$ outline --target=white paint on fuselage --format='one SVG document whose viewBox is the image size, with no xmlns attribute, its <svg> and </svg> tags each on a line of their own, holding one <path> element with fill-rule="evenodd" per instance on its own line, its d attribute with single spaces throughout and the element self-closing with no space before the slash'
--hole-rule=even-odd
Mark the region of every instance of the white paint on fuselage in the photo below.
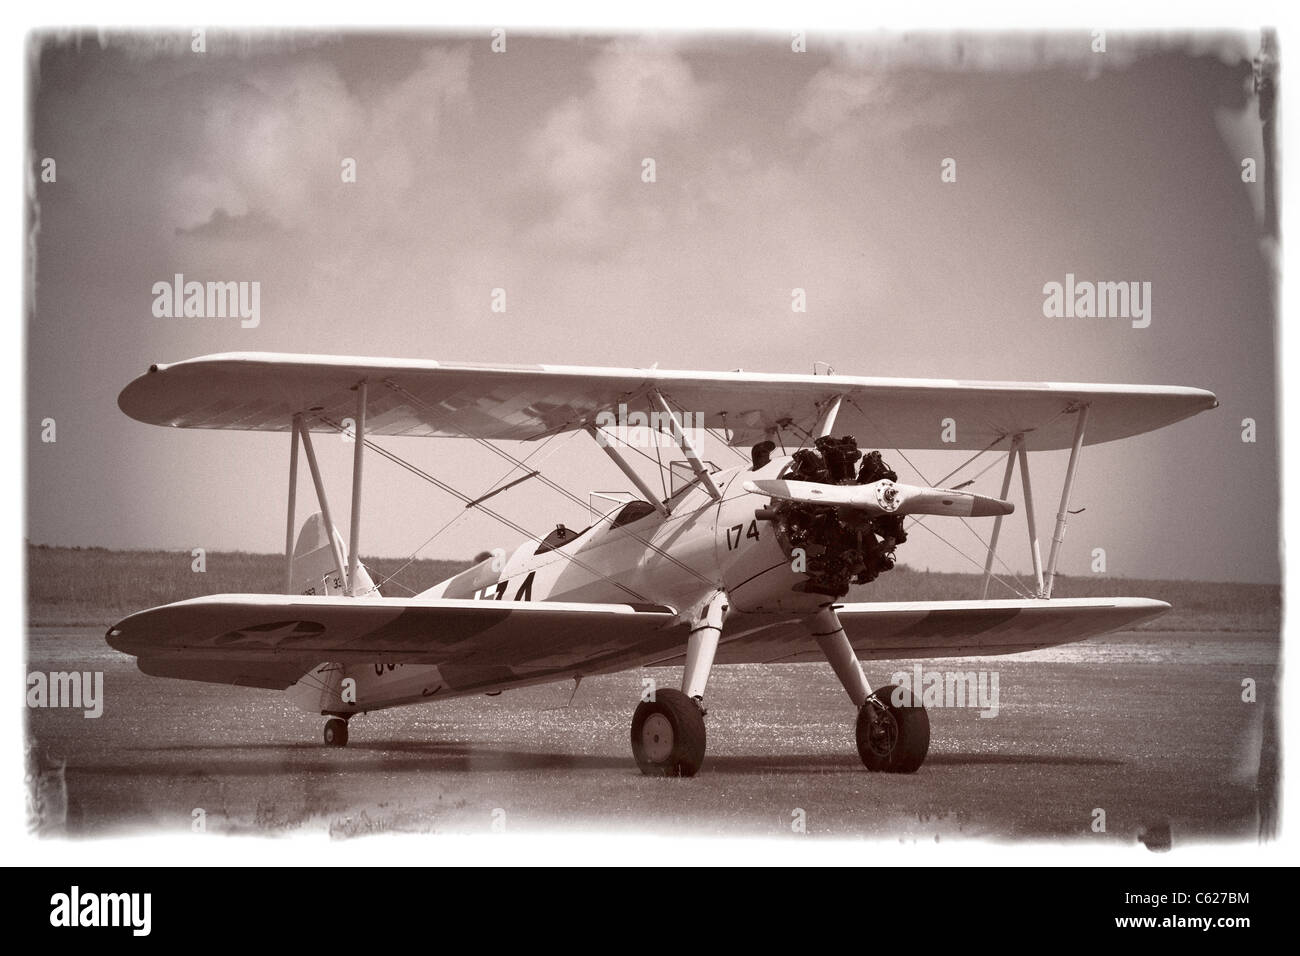
<svg viewBox="0 0 1300 956">
<path fill-rule="evenodd" d="M 780 567 L 789 565 L 770 524 L 755 517 L 756 510 L 766 507 L 770 499 L 744 491 L 743 479 L 776 477 L 790 458 L 776 458 L 756 472 L 744 466 L 719 471 L 712 476 L 723 493 L 722 502 L 715 501 L 698 483 L 683 491 L 666 517 L 655 512 L 620 528 L 610 527 L 622 506 L 605 515 L 579 537 L 559 549 L 537 554 L 537 543 L 528 541 L 510 553 L 499 573 L 485 577 L 473 593 L 447 595 L 447 588 L 456 578 L 441 582 L 419 596 L 434 598 L 445 596 L 516 600 L 558 600 L 595 603 L 625 603 L 638 600 L 684 609 L 694 607 L 719 588 L 732 592 L 739 609 L 754 610 L 815 606 L 826 599 L 792 595 L 773 605 L 805 576 Z"/>
<path fill-rule="evenodd" d="M 713 478 L 723 495 L 716 502 L 698 482 L 680 493 L 666 517 L 656 511 L 620 528 L 610 527 L 623 505 L 606 514 L 581 535 L 563 547 L 538 554 L 535 540 L 518 545 L 495 574 L 489 572 L 491 558 L 474 572 L 474 590 L 447 595 L 448 589 L 469 571 L 448 579 L 418 595 L 423 598 L 472 597 L 484 600 L 524 600 L 622 604 L 639 601 L 669 606 L 685 613 L 702 606 L 719 589 L 726 591 L 733 610 L 752 613 L 779 612 L 813 613 L 828 597 L 792 590 L 807 577 L 795 571 L 780 546 L 773 525 L 756 517 L 755 511 L 769 506 L 769 498 L 744 491 L 744 480 L 777 477 L 791 458 L 780 456 L 755 472 L 745 465 L 713 473 Z M 346 665 L 340 673 L 355 680 L 357 705 L 339 708 L 345 712 L 363 712 L 457 695 L 463 691 L 447 685 L 437 667 L 429 665 Z"/>
</svg>

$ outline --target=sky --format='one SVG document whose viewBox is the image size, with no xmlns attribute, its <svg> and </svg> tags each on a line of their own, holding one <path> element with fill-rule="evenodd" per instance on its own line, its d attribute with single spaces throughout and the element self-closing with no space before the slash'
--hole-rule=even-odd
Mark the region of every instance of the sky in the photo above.
<svg viewBox="0 0 1300 956">
<path fill-rule="evenodd" d="M 1086 575 L 1100 547 L 1111 575 L 1274 582 L 1280 577 L 1275 265 L 1263 224 L 1264 154 L 1250 68 L 1259 34 L 1107 35 L 1103 53 L 1090 33 L 808 35 L 799 53 L 788 34 L 564 36 L 510 32 L 500 53 L 489 34 L 260 33 L 209 31 L 197 53 L 189 33 L 37 35 L 30 52 L 27 374 L 27 538 L 36 543 L 108 547 L 272 551 L 283 548 L 287 436 L 160 429 L 124 417 L 116 393 L 151 364 L 225 351 L 288 351 L 483 362 L 807 372 L 819 361 L 852 375 L 1190 385 L 1215 391 L 1222 406 L 1160 432 L 1084 450 L 1061 570 Z M 419 555 L 463 559 L 519 536 L 375 456 L 364 486 L 364 554 L 406 557 L 455 518 Z M 261 320 L 155 316 L 153 286 L 180 272 L 188 279 L 259 282 Z M 1076 279 L 1151 283 L 1151 323 L 1044 315 L 1044 284 Z M 388 439 L 383 444 L 472 496 L 486 491 L 508 468 L 471 441 Z M 559 437 L 538 454 L 544 473 L 579 495 L 629 484 L 584 434 Z M 585 511 L 535 482 L 499 495 L 492 506 L 534 531 L 587 524 Z M 915 533 L 898 556 L 916 567 L 973 571 L 983 547 L 966 529 L 929 522 L 950 541 Z M 336 519 L 346 526 L 351 446 L 323 436 L 317 441 Z M 1031 461 L 1040 527 L 1051 529 L 1066 454 L 1041 453 Z M 1005 527 L 1001 554 L 1013 570 L 1029 568 L 1023 521 Z M 960 464 L 961 453 L 907 454 L 930 482 Z M 973 489 L 995 495 L 1002 468 L 994 464 Z M 1242 182 L 1242 159 L 1257 160 L 1257 182 Z M 706 450 L 721 465 L 737 458 L 716 444 Z M 1255 420 L 1256 442 L 1242 442 L 1244 418 Z M 904 481 L 919 476 L 886 449 Z M 792 290 L 805 290 L 806 312 L 792 310 Z M 506 312 L 493 312 L 494 290 L 505 289 Z M 57 441 L 42 441 L 45 419 L 55 420 Z M 520 458 L 536 448 L 503 443 Z"/>
</svg>

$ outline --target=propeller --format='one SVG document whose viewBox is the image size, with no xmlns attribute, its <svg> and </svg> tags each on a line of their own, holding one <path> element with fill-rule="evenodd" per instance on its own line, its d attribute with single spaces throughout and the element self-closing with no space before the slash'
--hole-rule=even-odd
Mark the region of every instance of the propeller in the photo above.
<svg viewBox="0 0 1300 956">
<path fill-rule="evenodd" d="M 885 479 L 863 485 L 835 485 L 778 479 L 746 480 L 742 485 L 746 491 L 778 499 L 802 503 L 860 509 L 875 515 L 946 515 L 960 517 L 984 517 L 1012 514 L 1015 506 L 1009 501 L 963 491 L 904 484 Z"/>
</svg>

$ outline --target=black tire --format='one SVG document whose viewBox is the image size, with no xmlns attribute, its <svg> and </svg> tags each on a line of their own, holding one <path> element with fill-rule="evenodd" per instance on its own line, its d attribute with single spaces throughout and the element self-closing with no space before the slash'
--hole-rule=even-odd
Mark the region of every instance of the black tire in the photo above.
<svg viewBox="0 0 1300 956">
<path fill-rule="evenodd" d="M 634 757 L 643 775 L 693 777 L 703 764 L 706 747 L 706 733 L 703 715 L 697 703 L 680 691 L 672 689 L 658 689 L 654 701 L 642 701 L 635 711 L 631 727 L 631 740 Z"/>
<path fill-rule="evenodd" d="M 348 740 L 348 722 L 340 718 L 334 717 L 327 720 L 324 727 L 323 737 L 326 745 L 336 747 L 342 747 L 346 745 Z"/>
<path fill-rule="evenodd" d="M 920 767 L 926 757 L 930 740 L 930 728 L 928 714 L 922 705 L 913 701 L 911 692 L 892 684 L 875 691 L 859 711 L 856 728 L 857 748 L 863 764 L 871 771 L 897 773 L 913 773 Z M 901 706 L 895 704 L 893 698 L 895 691 L 899 693 Z"/>
</svg>

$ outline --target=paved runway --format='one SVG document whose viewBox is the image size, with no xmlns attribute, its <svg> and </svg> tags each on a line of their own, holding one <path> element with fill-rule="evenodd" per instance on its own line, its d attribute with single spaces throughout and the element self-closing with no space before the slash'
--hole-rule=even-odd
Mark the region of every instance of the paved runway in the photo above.
<svg viewBox="0 0 1300 956">
<path fill-rule="evenodd" d="M 44 833 L 77 835 L 186 831 L 200 808 L 209 833 L 327 831 L 339 837 L 378 831 L 455 832 L 566 830 L 775 836 L 792 833 L 800 820 L 810 835 L 942 840 L 982 837 L 1165 843 L 1255 840 L 1273 815 L 1278 741 L 1269 718 L 1279 655 L 1276 635 L 1259 633 L 1131 633 L 1013 657 L 924 661 L 925 669 L 998 672 L 999 713 L 986 719 L 973 707 L 932 708 L 930 757 L 916 775 L 878 775 L 864 771 L 854 749 L 852 705 L 827 667 L 819 664 L 715 668 L 708 698 L 709 751 L 701 773 L 691 780 L 646 779 L 632 761 L 627 734 L 644 673 L 673 686 L 681 669 L 657 669 L 584 680 L 570 708 L 571 682 L 354 718 L 346 750 L 327 749 L 320 743 L 321 719 L 292 707 L 277 693 L 146 677 L 103 642 L 103 629 L 34 628 L 29 631 L 29 671 L 102 670 L 105 682 L 104 713 L 96 720 L 69 709 L 28 709 L 29 733 Z M 915 662 L 867 668 L 874 685 Z M 1257 682 L 1258 702 L 1242 702 L 1244 678 Z M 1094 832 L 1097 809 L 1105 811 L 1105 832 Z"/>
</svg>

